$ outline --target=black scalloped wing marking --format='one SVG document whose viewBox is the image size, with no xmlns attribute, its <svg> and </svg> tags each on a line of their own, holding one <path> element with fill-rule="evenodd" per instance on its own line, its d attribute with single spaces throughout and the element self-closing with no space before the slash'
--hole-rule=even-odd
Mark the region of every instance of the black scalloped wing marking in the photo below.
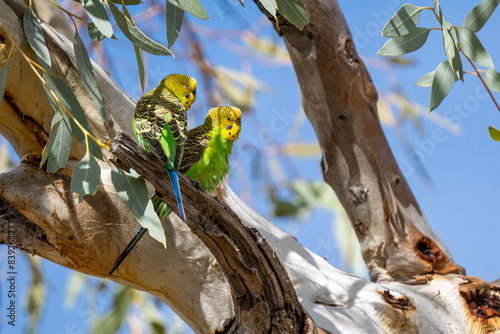
<svg viewBox="0 0 500 334">
<path fill-rule="evenodd" d="M 169 127 L 173 133 L 180 131 L 175 126 L 171 126 L 170 123 L 177 124 L 177 121 L 172 122 L 172 115 L 176 115 L 176 110 L 185 115 L 184 108 L 180 100 L 170 95 L 164 96 L 157 94 L 150 94 L 142 97 L 138 102 L 135 111 L 135 124 L 137 133 L 143 138 L 151 152 L 161 160 L 165 164 L 170 164 L 170 160 L 165 153 L 159 139 L 166 124 L 169 123 Z"/>
<path fill-rule="evenodd" d="M 187 132 L 187 141 L 185 146 L 181 164 L 180 163 L 179 172 L 184 173 L 191 167 L 197 163 L 202 158 L 206 148 L 210 139 L 209 131 L 202 125 Z"/>
</svg>

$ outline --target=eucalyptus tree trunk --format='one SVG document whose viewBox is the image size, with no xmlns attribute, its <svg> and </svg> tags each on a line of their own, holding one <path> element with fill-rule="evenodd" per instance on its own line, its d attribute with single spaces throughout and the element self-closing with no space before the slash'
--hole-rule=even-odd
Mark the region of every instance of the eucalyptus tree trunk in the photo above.
<svg viewBox="0 0 500 334">
<path fill-rule="evenodd" d="M 163 221 L 169 249 L 146 237 L 112 277 L 107 275 L 115 259 L 139 226 L 112 187 L 110 172 L 112 163 L 126 169 L 132 167 L 154 186 L 168 205 L 176 205 L 168 180 L 160 175 L 157 162 L 130 140 L 134 101 L 95 63 L 94 71 L 110 121 L 109 127 L 103 123 L 86 90 L 77 69 L 71 41 L 47 24 L 42 24 L 52 60 L 53 73 L 67 82 L 83 107 L 92 130 L 103 143 L 111 139 L 110 151 L 104 151 L 100 188 L 95 196 L 86 196 L 81 204 L 76 204 L 77 196 L 69 190 L 72 170 L 85 153 L 83 146 L 73 141 L 68 167 L 54 174 L 46 173 L 39 165 L 54 113 L 40 81 L 21 54 L 15 48 L 9 60 L 7 89 L 1 106 L 0 133 L 9 140 L 21 159 L 19 166 L 0 176 L 0 242 L 7 243 L 9 221 L 16 225 L 15 244 L 19 249 L 87 274 L 106 278 L 153 294 L 169 306 L 198 333 L 230 332 L 237 333 L 484 333 L 499 332 L 500 294 L 498 287 L 473 277 L 467 277 L 427 222 L 394 159 L 381 129 L 376 107 L 377 94 L 363 63 L 356 53 L 349 30 L 337 3 L 329 0 L 303 0 L 311 15 L 310 23 L 301 32 L 278 16 L 280 29 L 295 68 L 305 111 L 315 129 L 323 154 L 321 166 L 325 180 L 334 189 L 349 215 L 359 239 L 371 282 L 337 270 L 243 203 L 226 184 L 222 187 L 221 203 L 199 189 L 185 176 L 180 179 L 188 220 L 187 226 L 174 216 Z M 23 33 L 21 17 L 24 9 L 14 2 L 1 0 L 0 5 L 0 66 L 5 63 L 12 43 L 18 45 L 29 58 L 36 59 Z"/>
</svg>

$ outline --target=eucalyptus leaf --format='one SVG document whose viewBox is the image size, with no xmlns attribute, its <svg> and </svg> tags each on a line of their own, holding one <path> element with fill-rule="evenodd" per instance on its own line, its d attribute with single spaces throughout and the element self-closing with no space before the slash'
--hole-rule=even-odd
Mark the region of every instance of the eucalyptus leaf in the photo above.
<svg viewBox="0 0 500 334">
<path fill-rule="evenodd" d="M 106 113 L 103 103 L 101 95 L 98 89 L 96 80 L 93 71 L 91 62 L 87 51 L 77 31 L 75 31 L 74 41 L 74 50 L 78 68 L 85 85 L 101 117 L 106 125 L 109 126 L 109 124 Z"/>
<path fill-rule="evenodd" d="M 416 85 L 420 87 L 429 87 L 432 85 L 433 77 L 434 79 L 435 70 L 433 71 L 428 73 L 424 75 L 417 81 Z"/>
<path fill-rule="evenodd" d="M 145 51 L 151 54 L 158 55 L 172 55 L 172 53 L 165 47 L 153 41 L 141 32 L 125 14 L 118 9 L 112 2 L 108 2 L 109 7 L 115 18 L 117 24 L 121 30 L 124 35 L 135 45 Z"/>
<path fill-rule="evenodd" d="M 132 304 L 134 297 L 134 290 L 130 288 L 125 286 L 121 286 L 118 292 L 114 295 L 113 305 L 110 312 L 109 312 L 102 317 L 95 321 L 91 333 L 94 334 L 112 334 L 118 332 L 124 321 Z"/>
<path fill-rule="evenodd" d="M 454 28 L 453 29 L 448 31 L 452 39 L 453 43 L 452 42 L 453 48 L 452 67 L 455 72 L 456 72 L 457 78 L 463 82 L 463 77 L 464 73 L 463 66 L 461 59 L 460 53 L 457 46 L 457 39 L 456 34 Z"/>
<path fill-rule="evenodd" d="M 148 195 L 147 187 L 143 178 L 138 173 L 133 170 L 129 173 L 117 168 L 113 164 L 112 169 L 112 181 L 119 195 L 127 206 L 143 227 L 148 228 L 150 236 L 157 240 L 166 247 L 166 239 L 162 225 L 156 213 L 155 213 L 153 205 Z"/>
<path fill-rule="evenodd" d="M 276 0 L 258 0 L 266 10 L 267 11 L 275 18 L 276 18 L 277 5 Z"/>
<path fill-rule="evenodd" d="M 175 0 L 184 10 L 190 13 L 196 17 L 203 20 L 208 20 L 209 18 L 205 9 L 199 0 Z"/>
<path fill-rule="evenodd" d="M 60 121 L 56 122 L 52 127 L 49 135 L 49 139 L 42 153 L 41 167 L 47 159 L 47 172 L 54 173 L 60 169 L 66 167 L 70 151 L 72 139 L 72 132 L 68 117 L 63 117 Z"/>
<path fill-rule="evenodd" d="M 445 61 L 439 64 L 435 72 L 431 87 L 431 90 L 429 106 L 429 112 L 437 108 L 449 93 L 456 79 L 456 75 L 452 69 L 449 61 Z"/>
<path fill-rule="evenodd" d="M 43 87 L 45 92 L 46 92 L 47 97 L 49 100 L 55 112 L 51 123 L 51 127 L 53 127 L 56 122 L 60 121 L 64 112 L 64 111 L 61 107 L 61 106 L 56 103 L 49 89 L 44 85 Z"/>
<path fill-rule="evenodd" d="M 89 23 L 88 28 L 88 34 L 91 39 L 98 42 L 106 38 L 107 37 L 103 34 L 101 32 L 95 25 L 94 23 Z"/>
<path fill-rule="evenodd" d="M 181 27 L 183 22 L 184 14 L 184 9 L 178 4 L 176 0 L 166 0 L 166 30 L 167 36 L 168 48 L 171 48 L 175 43 L 180 33 Z"/>
<path fill-rule="evenodd" d="M 493 68 L 493 64 L 492 60 L 490 56 L 483 46 L 474 32 L 470 28 L 462 26 L 454 27 L 457 33 L 458 43 L 461 50 L 465 55 L 480 65 L 487 68 Z"/>
<path fill-rule="evenodd" d="M 79 194 L 77 201 L 77 203 L 81 203 L 83 199 L 84 195 L 91 194 L 89 195 L 94 195 L 98 189 L 100 176 L 101 172 L 101 168 L 93 156 L 88 152 L 77 165 L 74 170 L 70 186 L 72 192 L 75 192 Z"/>
<path fill-rule="evenodd" d="M 3 99 L 5 92 L 7 83 L 8 73 L 8 59 L 4 64 L 0 72 L 0 105 L 3 100 Z"/>
<path fill-rule="evenodd" d="M 457 46 L 456 46 L 452 31 L 452 25 L 445 21 L 442 12 L 438 2 L 436 6 L 438 10 L 438 17 L 441 25 L 442 31 L 443 43 L 444 49 L 452 70 L 456 71 L 458 68 L 462 80 L 463 78 L 463 70 Z"/>
<path fill-rule="evenodd" d="M 493 69 L 488 69 L 483 72 L 484 73 L 483 77 L 485 82 L 487 83 L 488 87 L 499 93 L 500 93 L 500 73 Z"/>
<path fill-rule="evenodd" d="M 52 75 L 48 75 L 44 74 L 44 80 L 57 97 L 63 106 L 67 109 L 78 122 L 88 133 L 92 134 L 83 110 L 81 106 L 73 92 L 64 81 L 57 77 Z M 82 145 L 86 146 L 86 141 L 84 132 L 80 128 L 73 119 L 70 120 L 72 132 Z M 94 140 L 89 140 L 89 148 L 94 156 L 102 160 L 102 153 L 98 144 Z"/>
<path fill-rule="evenodd" d="M 456 72 L 459 79 L 463 81 L 463 66 L 461 60 L 459 51 L 457 47 L 456 42 L 455 32 L 452 26 L 447 21 L 445 24 L 447 30 L 443 30 L 443 43 L 445 48 L 445 52 L 452 68 Z"/>
<path fill-rule="evenodd" d="M 382 37 L 399 37 L 405 35 L 409 33 L 416 28 L 418 23 L 420 19 L 422 7 L 419 7 L 412 4 L 406 4 L 401 7 L 391 19 L 384 27 L 382 31 Z"/>
<path fill-rule="evenodd" d="M 116 4 L 123 4 L 127 6 L 132 5 L 138 5 L 143 3 L 143 1 L 139 0 L 112 0 L 110 1 Z"/>
<path fill-rule="evenodd" d="M 500 130 L 499 130 L 492 126 L 489 126 L 489 133 L 491 138 L 496 141 L 500 141 Z"/>
<path fill-rule="evenodd" d="M 138 5 L 144 3 L 140 0 L 112 0 L 110 1 L 116 4 L 122 4 L 122 3 L 127 6 L 132 5 Z M 72 0 L 79 3 L 81 3 L 81 0 Z"/>
<path fill-rule="evenodd" d="M 95 25 L 100 32 L 107 37 L 111 38 L 113 35 L 113 31 L 111 23 L 108 15 L 103 3 L 99 0 L 82 0 L 82 4 L 87 13 L 92 20 Z"/>
<path fill-rule="evenodd" d="M 39 23 L 36 15 L 32 9 L 32 7 L 28 7 L 23 17 L 23 25 L 25 34 L 28 41 L 30 45 L 36 53 L 41 66 L 43 67 L 46 72 L 51 73 L 51 61 L 49 52 L 47 47 L 45 41 L 42 29 Z"/>
<path fill-rule="evenodd" d="M 500 0 L 484 0 L 474 7 L 467 15 L 464 20 L 463 25 L 470 28 L 472 31 L 477 32 L 481 29 L 490 17 L 500 2 Z"/>
<path fill-rule="evenodd" d="M 412 52 L 417 50 L 424 45 L 431 29 L 418 27 L 411 32 L 403 36 L 399 37 L 394 37 L 385 43 L 381 50 L 378 51 L 377 55 L 388 56 L 398 56 Z"/>
<path fill-rule="evenodd" d="M 278 11 L 283 16 L 300 30 L 302 30 L 306 24 L 310 23 L 309 22 L 310 15 L 301 0 L 276 0 Z"/>
<path fill-rule="evenodd" d="M 138 68 L 138 70 L 140 81 L 142 91 L 144 94 L 145 84 L 145 72 L 143 54 L 143 50 L 138 47 L 134 45 L 134 47 Z"/>
</svg>

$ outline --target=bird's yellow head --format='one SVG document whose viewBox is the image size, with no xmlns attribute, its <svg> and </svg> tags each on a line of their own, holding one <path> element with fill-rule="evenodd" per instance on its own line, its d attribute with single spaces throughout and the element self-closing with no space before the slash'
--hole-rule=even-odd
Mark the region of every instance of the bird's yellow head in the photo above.
<svg viewBox="0 0 500 334">
<path fill-rule="evenodd" d="M 165 89 L 167 89 L 181 100 L 183 104 L 186 112 L 190 109 L 196 98 L 196 89 L 197 85 L 195 79 L 186 75 L 178 74 L 170 74 L 161 81 L 159 86 L 161 86 Z"/>
<path fill-rule="evenodd" d="M 241 111 L 239 108 L 230 106 L 223 106 L 216 108 L 212 108 L 209 112 L 209 117 L 211 117 L 214 126 L 220 126 L 221 135 L 225 139 L 232 142 L 236 141 L 239 137 L 241 129 Z"/>
</svg>

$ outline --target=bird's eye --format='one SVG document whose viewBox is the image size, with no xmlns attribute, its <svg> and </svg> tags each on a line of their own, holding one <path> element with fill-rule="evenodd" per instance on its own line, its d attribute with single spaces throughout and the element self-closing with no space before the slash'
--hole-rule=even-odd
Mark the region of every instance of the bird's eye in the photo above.
<svg viewBox="0 0 500 334">
<path fill-rule="evenodd" d="M 189 86 L 187 85 L 185 85 L 185 88 L 189 88 Z"/>
<path fill-rule="evenodd" d="M 190 94 L 188 94 L 184 96 L 186 97 L 184 98 L 189 99 L 190 98 Z"/>
<path fill-rule="evenodd" d="M 229 117 L 226 119 L 229 121 L 232 119 Z"/>
</svg>

